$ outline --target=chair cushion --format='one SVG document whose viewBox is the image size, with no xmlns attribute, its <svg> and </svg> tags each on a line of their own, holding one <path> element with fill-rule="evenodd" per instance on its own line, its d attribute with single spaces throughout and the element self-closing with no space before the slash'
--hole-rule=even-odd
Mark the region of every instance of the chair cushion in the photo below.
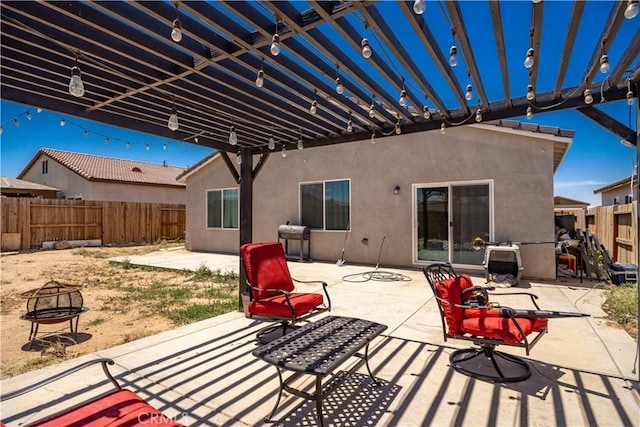
<svg viewBox="0 0 640 427">
<path fill-rule="evenodd" d="M 521 342 L 524 338 L 511 319 L 503 317 L 493 317 L 475 317 L 464 319 L 461 323 L 460 331 L 476 336 L 501 340 L 508 344 L 516 344 Z M 536 322 L 541 320 L 546 325 L 546 319 L 537 319 L 515 318 L 515 320 L 521 328 L 525 335 L 529 335 L 539 327 L 541 322 Z"/>
<path fill-rule="evenodd" d="M 265 316 L 292 317 L 284 295 L 280 295 L 254 300 L 249 303 L 248 309 L 250 314 Z M 322 294 L 312 293 L 292 293 L 290 296 L 290 301 L 294 311 L 294 316 L 298 317 L 310 311 L 319 306 L 323 303 L 323 298 Z"/>
<path fill-rule="evenodd" d="M 439 298 L 454 304 L 462 304 L 461 293 L 463 289 L 473 286 L 471 279 L 468 275 L 464 274 L 456 277 L 436 282 L 435 288 Z M 456 335 L 461 333 L 460 324 L 463 319 L 463 309 L 456 307 L 445 302 L 439 302 L 444 314 L 447 325 L 448 333 L 452 335 Z"/>
<path fill-rule="evenodd" d="M 481 308 L 468 308 L 464 310 L 464 318 L 475 317 L 501 317 L 508 318 L 508 315 L 501 312 L 500 308 L 493 308 L 489 309 Z M 541 318 L 525 317 L 525 318 L 533 321 L 532 327 L 532 331 L 536 332 L 542 330 L 548 326 L 548 318 Z"/>
<path fill-rule="evenodd" d="M 42 421 L 28 425 L 35 426 L 58 427 L 62 426 L 71 427 L 125 427 L 157 425 L 165 426 L 184 426 L 165 416 L 159 411 L 152 407 L 130 390 L 121 389 L 99 398 Z"/>
<path fill-rule="evenodd" d="M 262 289 L 281 289 L 289 292 L 293 290 L 294 286 L 288 267 L 284 250 L 281 243 L 277 242 L 269 242 L 267 243 L 252 243 L 241 246 L 240 251 L 241 255 L 246 271 L 248 279 L 252 286 Z M 261 299 L 267 297 L 278 295 L 278 292 L 265 292 L 252 290 L 252 294 L 253 299 Z"/>
</svg>

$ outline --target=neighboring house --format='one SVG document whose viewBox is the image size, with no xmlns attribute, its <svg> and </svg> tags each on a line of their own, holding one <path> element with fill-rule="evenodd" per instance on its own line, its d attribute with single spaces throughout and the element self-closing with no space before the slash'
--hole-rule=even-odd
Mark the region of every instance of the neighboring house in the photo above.
<svg viewBox="0 0 640 427">
<path fill-rule="evenodd" d="M 484 124 L 447 128 L 445 135 L 435 131 L 380 138 L 372 145 L 369 140 L 350 143 L 288 151 L 285 159 L 278 151 L 272 153 L 257 176 L 253 188 L 253 241 L 277 241 L 279 226 L 286 223 L 307 225 L 311 228 L 310 247 L 311 259 L 335 262 L 339 258 L 346 237 L 345 256 L 346 263 L 377 264 L 378 258 L 382 266 L 415 267 L 438 261 L 449 261 L 462 270 L 481 271 L 484 251 L 473 250 L 473 241 L 478 236 L 487 241 L 554 242 L 555 236 L 552 215 L 554 207 L 553 175 L 571 143 L 574 131 L 502 120 L 499 124 Z M 239 188 L 222 156 L 215 152 L 178 177 L 187 184 L 187 226 L 186 243 L 189 250 L 237 253 L 239 244 L 238 213 Z M 555 279 L 555 244 L 531 244 L 520 247 L 525 277 Z M 289 244 L 291 255 L 299 245 Z"/>
<path fill-rule="evenodd" d="M 554 213 L 557 215 L 572 214 L 577 211 L 582 211 L 586 209 L 589 205 L 589 203 L 561 196 L 554 196 Z"/>
<path fill-rule="evenodd" d="M 57 193 L 59 189 L 19 179 L 11 178 L 2 176 L 4 177 L 0 177 L 0 192 L 2 196 L 11 197 L 35 197 L 50 198 L 54 199 L 57 198 Z"/>
<path fill-rule="evenodd" d="M 177 181 L 175 177 L 184 172 L 184 168 L 169 166 L 165 164 L 155 164 L 138 161 L 120 159 L 42 148 L 38 152 L 18 176 L 18 178 L 41 184 L 59 188 L 58 198 L 90 200 L 185 204 L 186 198 L 185 184 Z"/>
<path fill-rule="evenodd" d="M 633 175 L 633 181 L 631 176 L 625 178 L 600 188 L 594 190 L 594 194 L 601 193 L 601 206 L 607 206 L 631 203 L 633 200 L 637 200 L 638 193 L 637 192 L 637 182 L 636 175 Z"/>
</svg>

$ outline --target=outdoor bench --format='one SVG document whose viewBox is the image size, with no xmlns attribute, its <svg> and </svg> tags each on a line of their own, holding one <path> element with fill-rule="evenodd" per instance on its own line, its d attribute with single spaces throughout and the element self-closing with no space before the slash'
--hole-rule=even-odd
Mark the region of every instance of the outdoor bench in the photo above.
<svg viewBox="0 0 640 427">
<path fill-rule="evenodd" d="M 126 427 L 156 425 L 175 427 L 184 425 L 164 415 L 130 390 L 121 388 L 109 371 L 107 365 L 113 365 L 113 360 L 105 358 L 99 358 L 81 364 L 38 383 L 7 394 L 0 397 L 1 402 L 12 399 L 43 387 L 53 382 L 61 379 L 86 367 L 100 363 L 106 376 L 115 387 L 113 391 L 96 397 L 88 401 L 72 407 L 66 410 L 37 421 L 30 423 L 26 427 L 43 426 L 49 427 L 72 426 L 95 427 Z M 5 426 L 1 421 L 0 426 Z"/>
</svg>

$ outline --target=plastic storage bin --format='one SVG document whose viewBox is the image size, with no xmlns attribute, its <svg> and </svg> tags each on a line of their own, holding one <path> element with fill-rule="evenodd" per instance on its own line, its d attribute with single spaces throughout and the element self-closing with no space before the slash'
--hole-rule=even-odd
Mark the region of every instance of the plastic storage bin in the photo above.
<svg viewBox="0 0 640 427">
<path fill-rule="evenodd" d="M 620 285 L 624 283 L 628 283 L 637 282 L 637 269 L 636 265 L 630 264 L 624 264 L 614 263 L 609 266 L 610 273 L 612 282 L 615 285 Z"/>
</svg>

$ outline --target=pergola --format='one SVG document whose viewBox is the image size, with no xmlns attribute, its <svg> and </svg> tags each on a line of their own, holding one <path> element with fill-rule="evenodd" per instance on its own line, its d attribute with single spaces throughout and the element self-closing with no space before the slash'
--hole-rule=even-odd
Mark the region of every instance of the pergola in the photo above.
<svg viewBox="0 0 640 427">
<path fill-rule="evenodd" d="M 391 138 L 398 133 L 411 133 L 530 115 L 573 108 L 635 146 L 639 137 L 630 123 L 610 116 L 594 105 L 607 101 L 637 100 L 640 84 L 640 20 L 637 0 L 590 2 L 581 1 L 416 1 L 1 1 L 1 90 L 3 99 L 219 150 L 240 186 L 240 244 L 252 241 L 252 181 L 274 150 L 317 147 L 372 138 Z M 84 89 L 70 86 L 70 75 L 80 71 Z M 240 156 L 239 173 L 229 154 Z M 260 158 L 254 168 L 253 156 Z"/>
</svg>

